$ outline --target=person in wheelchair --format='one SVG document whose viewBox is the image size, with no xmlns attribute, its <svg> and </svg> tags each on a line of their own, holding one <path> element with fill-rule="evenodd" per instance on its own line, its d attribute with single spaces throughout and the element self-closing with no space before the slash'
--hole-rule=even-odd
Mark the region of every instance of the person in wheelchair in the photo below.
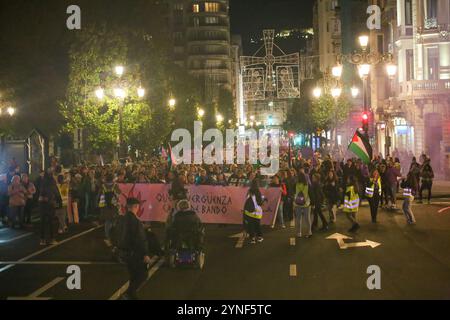
<svg viewBox="0 0 450 320">
<path fill-rule="evenodd" d="M 167 238 L 168 249 L 187 249 L 199 251 L 202 250 L 204 234 L 204 228 L 199 217 L 197 216 L 196 212 L 191 209 L 188 200 L 184 199 L 179 201 L 176 206 L 176 212 L 173 217 L 170 226 L 168 226 L 167 234 L 168 240 Z"/>
</svg>

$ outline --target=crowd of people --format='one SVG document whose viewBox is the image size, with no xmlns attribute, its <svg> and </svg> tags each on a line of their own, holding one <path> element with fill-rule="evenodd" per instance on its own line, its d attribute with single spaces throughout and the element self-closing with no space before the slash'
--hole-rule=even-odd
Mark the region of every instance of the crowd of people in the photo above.
<svg viewBox="0 0 450 320">
<path fill-rule="evenodd" d="M 172 184 L 174 189 L 182 189 L 186 185 L 240 186 L 250 188 L 253 182 L 257 181 L 256 187 L 277 187 L 281 189 L 282 197 L 277 218 L 282 228 L 286 227 L 285 221 L 295 221 L 298 228 L 298 236 L 302 236 L 302 226 L 306 225 L 306 238 L 318 227 L 320 219 L 321 230 L 325 230 L 336 221 L 336 213 L 340 209 L 346 212 L 352 224 L 352 232 L 359 227 L 355 219 L 355 208 L 346 208 L 346 204 L 358 199 L 358 206 L 363 199 L 367 199 L 370 205 L 372 220 L 376 224 L 379 206 L 388 209 L 397 209 L 397 195 L 403 178 L 405 189 L 411 189 L 411 195 L 422 201 L 423 190 L 428 190 L 427 202 L 430 202 L 434 175 L 429 158 L 423 154 L 418 162 L 414 157 L 409 167 L 402 167 L 398 158 L 376 156 L 368 166 L 358 159 L 349 159 L 345 162 L 333 160 L 330 156 L 317 153 L 307 159 L 298 154 L 289 161 L 288 153 L 282 153 L 279 173 L 270 178 L 261 176 L 259 165 L 188 165 L 184 164 L 173 166 L 164 157 L 154 157 L 138 163 L 113 164 L 107 165 L 78 165 L 64 170 L 54 158 L 48 170 L 43 172 L 32 182 L 26 173 L 21 173 L 18 165 L 13 160 L 7 172 L 0 176 L 0 213 L 3 225 L 13 228 L 30 227 L 32 211 L 39 212 L 40 218 L 41 245 L 55 243 L 55 233 L 61 234 L 66 232 L 69 224 L 75 224 L 85 220 L 101 220 L 105 222 L 105 237 L 109 238 L 113 220 L 116 213 L 119 193 L 118 184 L 127 183 Z M 251 241 L 262 241 L 262 237 L 256 228 L 257 235 Z M 410 206 L 402 209 L 410 212 Z M 55 229 L 53 220 L 58 221 Z"/>
</svg>

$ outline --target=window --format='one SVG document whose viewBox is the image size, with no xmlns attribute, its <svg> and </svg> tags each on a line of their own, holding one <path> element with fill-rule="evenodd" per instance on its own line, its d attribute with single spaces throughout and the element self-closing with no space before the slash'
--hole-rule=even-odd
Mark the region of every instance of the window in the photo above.
<svg viewBox="0 0 450 320">
<path fill-rule="evenodd" d="M 427 48 L 428 64 L 428 80 L 439 80 L 439 69 L 440 64 L 439 57 L 439 50 L 437 47 Z"/>
<path fill-rule="evenodd" d="M 426 17 L 429 19 L 433 18 L 437 18 L 437 0 L 427 0 L 426 3 Z"/>
<path fill-rule="evenodd" d="M 406 81 L 409 81 L 414 80 L 414 57 L 413 50 L 411 49 L 407 49 L 406 52 Z"/>
<path fill-rule="evenodd" d="M 205 2 L 205 12 L 219 12 L 219 3 L 211 2 Z"/>
<path fill-rule="evenodd" d="M 200 8 L 199 4 L 194 4 L 193 7 L 193 12 L 195 13 L 199 13 L 200 12 Z"/>
<path fill-rule="evenodd" d="M 193 20 L 193 23 L 194 27 L 199 27 L 200 23 L 200 22 L 199 18 L 195 17 Z"/>
<path fill-rule="evenodd" d="M 183 38 L 183 33 L 181 32 L 174 32 L 173 37 L 175 40 L 182 40 Z"/>
<path fill-rule="evenodd" d="M 412 25 L 413 15 L 412 10 L 412 0 L 405 0 L 405 25 L 410 26 Z"/>
<path fill-rule="evenodd" d="M 425 13 L 426 11 L 425 18 L 425 28 L 428 29 L 433 29 L 437 28 L 438 24 L 437 23 L 437 0 L 426 0 L 425 5 Z"/>
<path fill-rule="evenodd" d="M 219 18 L 217 17 L 206 17 L 205 19 L 205 23 L 208 24 L 218 24 L 219 22 Z"/>
<path fill-rule="evenodd" d="M 177 11 L 183 11 L 183 3 L 175 3 L 174 6 L 174 10 Z"/>
</svg>

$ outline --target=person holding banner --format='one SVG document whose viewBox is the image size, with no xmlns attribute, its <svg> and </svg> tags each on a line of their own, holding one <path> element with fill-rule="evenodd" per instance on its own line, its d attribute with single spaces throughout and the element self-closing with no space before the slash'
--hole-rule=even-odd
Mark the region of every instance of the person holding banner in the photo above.
<svg viewBox="0 0 450 320">
<path fill-rule="evenodd" d="M 263 211 L 262 207 L 261 207 L 265 200 L 264 200 L 259 188 L 257 179 L 254 179 L 251 184 L 244 207 L 244 224 L 249 235 L 252 244 L 256 244 L 256 242 L 261 242 L 264 240 L 262 236 L 261 225 L 261 220 L 263 216 Z"/>
</svg>

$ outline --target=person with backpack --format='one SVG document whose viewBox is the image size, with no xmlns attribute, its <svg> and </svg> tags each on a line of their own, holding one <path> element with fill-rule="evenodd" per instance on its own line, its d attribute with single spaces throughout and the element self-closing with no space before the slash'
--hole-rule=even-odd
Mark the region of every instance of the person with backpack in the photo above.
<svg viewBox="0 0 450 320">
<path fill-rule="evenodd" d="M 261 220 L 263 216 L 263 212 L 262 205 L 264 201 L 263 197 L 259 189 L 258 182 L 255 178 L 251 183 L 251 186 L 248 192 L 246 201 L 244 207 L 244 222 L 245 228 L 248 233 L 250 238 L 251 244 L 256 244 L 256 242 L 261 242 L 264 240 L 262 235 L 261 226 Z"/>
<path fill-rule="evenodd" d="M 138 300 L 137 291 L 147 278 L 147 266 L 152 262 L 148 254 L 148 247 L 146 233 L 142 222 L 137 218 L 140 208 L 140 203 L 138 199 L 134 198 L 128 198 L 126 203 L 127 211 L 121 220 L 120 235 L 117 245 L 121 253 L 121 256 L 127 267 L 129 275 L 129 285 L 128 289 L 122 297 L 125 300 Z"/>
<path fill-rule="evenodd" d="M 360 227 L 356 220 L 356 216 L 358 212 L 359 208 L 359 197 L 358 190 L 359 190 L 356 177 L 352 175 L 347 178 L 346 185 L 346 190 L 344 196 L 344 206 L 343 211 L 346 215 L 348 219 L 352 224 L 352 226 L 349 230 L 349 232 L 356 232 Z"/>
<path fill-rule="evenodd" d="M 306 238 L 310 238 L 312 235 L 312 227 L 310 213 L 311 206 L 310 195 L 310 190 L 307 178 L 305 173 L 299 172 L 296 185 L 295 186 L 294 208 L 295 212 L 295 223 L 297 230 L 297 237 L 300 238 L 302 237 L 302 232 L 303 220 L 305 221 L 307 229 L 307 233 Z"/>
</svg>

